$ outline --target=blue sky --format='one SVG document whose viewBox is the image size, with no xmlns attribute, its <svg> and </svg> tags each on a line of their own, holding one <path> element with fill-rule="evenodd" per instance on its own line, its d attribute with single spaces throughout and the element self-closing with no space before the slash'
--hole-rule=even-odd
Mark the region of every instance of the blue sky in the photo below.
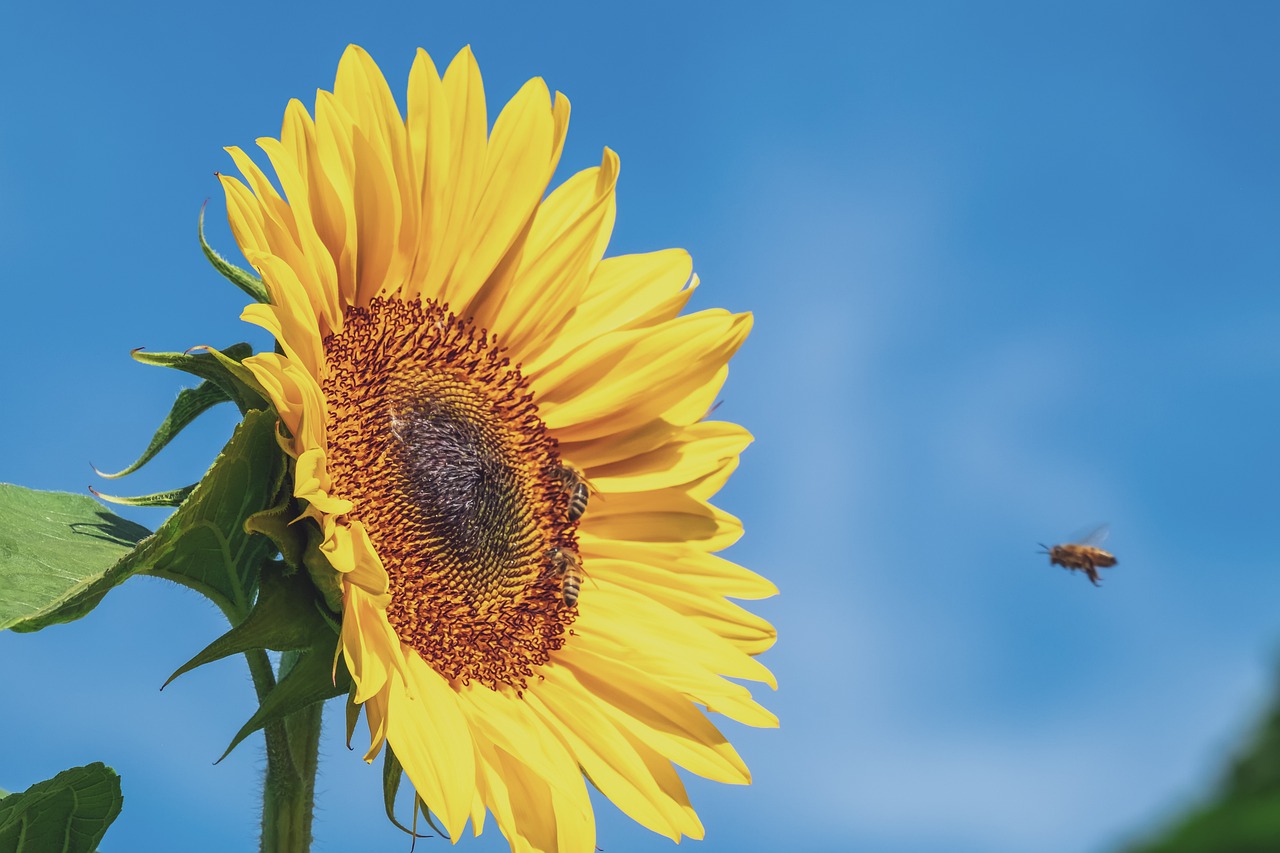
<svg viewBox="0 0 1280 853">
<path fill-rule="evenodd" d="M 777 849 L 974 853 L 1102 851 L 1137 835 L 1209 787 L 1218 764 L 1264 701 L 1280 641 L 1274 528 L 1280 335 L 1280 53 L 1280 15 L 1271 4 L 873 4 L 634 4 L 626 13 L 589 4 L 293 4 L 0 6 L 0 30 L 13 34 L 0 62 L 0 247 L 7 305 L 0 311 L 1 481 L 79 492 L 95 481 L 88 464 L 121 468 L 139 452 L 181 385 L 177 374 L 133 364 L 127 351 L 262 340 L 236 319 L 244 299 L 206 267 L 194 241 L 197 209 L 211 196 L 210 239 L 233 251 L 214 171 L 231 167 L 222 147 L 277 133 L 286 100 L 329 86 L 344 45 L 363 44 L 400 92 L 418 45 L 442 62 L 471 43 L 484 73 L 492 113 L 527 77 L 542 75 L 574 103 L 561 177 L 596 163 L 605 144 L 623 159 L 613 253 L 685 246 L 704 282 L 693 306 L 755 311 L 756 330 L 735 362 L 720 413 L 757 435 L 720 503 L 743 518 L 749 533 L 730 555 L 776 580 L 783 594 L 757 607 L 779 626 L 779 645 L 765 656 L 782 686 L 760 696 L 783 720 L 777 732 L 725 726 L 756 775 L 749 789 L 690 782 L 712 850 Z M 172 670 L 222 630 L 218 613 L 196 595 L 144 578 L 117 590 L 86 620 L 33 635 L 0 634 L 1 724 L 8 731 L 0 787 L 18 789 L 72 765 L 101 759 L 122 772 L 127 803 L 103 850 L 253 848 L 261 756 L 256 742 L 210 766 L 253 704 L 244 665 L 226 660 L 156 690 Z M 336 726 L 325 735 L 315 850 L 406 849 L 381 815 L 378 772 L 344 749 Z M 142 493 L 194 481 L 231 429 L 231 412 L 211 414 L 126 486 Z M 1097 590 L 1034 551 L 1105 520 L 1120 564 Z M 670 847 L 601 804 L 599 844 L 609 853 Z M 506 849 L 495 831 L 465 849 Z"/>
</svg>

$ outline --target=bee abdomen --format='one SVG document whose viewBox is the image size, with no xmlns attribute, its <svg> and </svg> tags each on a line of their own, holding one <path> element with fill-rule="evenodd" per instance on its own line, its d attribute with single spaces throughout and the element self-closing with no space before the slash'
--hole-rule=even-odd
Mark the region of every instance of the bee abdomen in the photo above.
<svg viewBox="0 0 1280 853">
<path fill-rule="evenodd" d="M 562 485 L 565 492 L 568 496 L 568 505 L 567 518 L 571 523 L 576 522 L 581 518 L 587 509 L 590 491 L 581 473 L 571 465 L 561 464 L 552 472 Z"/>
<path fill-rule="evenodd" d="M 578 521 L 585 512 L 588 504 L 589 493 L 586 485 L 580 481 L 574 483 L 570 493 L 570 499 L 568 513 L 568 517 L 569 521 L 574 522 Z"/>
<path fill-rule="evenodd" d="M 571 607 L 575 606 L 578 600 L 580 592 L 580 581 L 574 572 L 571 571 L 566 573 L 562 585 L 562 595 L 564 602 L 567 607 Z"/>
<path fill-rule="evenodd" d="M 551 561 L 553 571 L 560 576 L 561 584 L 561 595 L 566 607 L 572 607 L 577 603 L 579 596 L 583 569 L 576 551 L 557 547 L 553 547 L 546 553 Z"/>
</svg>

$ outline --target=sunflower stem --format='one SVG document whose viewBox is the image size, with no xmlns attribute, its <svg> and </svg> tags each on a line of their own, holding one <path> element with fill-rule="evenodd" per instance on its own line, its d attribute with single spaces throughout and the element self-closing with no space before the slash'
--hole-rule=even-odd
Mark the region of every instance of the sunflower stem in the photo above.
<svg viewBox="0 0 1280 853">
<path fill-rule="evenodd" d="M 311 844 L 315 781 L 318 764 L 318 751 L 323 703 L 317 702 L 279 720 L 267 723 L 263 728 L 267 744 L 267 768 L 263 791 L 263 821 L 260 853 L 308 853 Z M 298 652 L 284 652 L 279 669 L 281 679 L 287 674 L 299 657 Z M 251 656 L 251 672 L 255 667 Z"/>
<path fill-rule="evenodd" d="M 265 651 L 261 649 L 254 649 L 244 652 L 248 664 L 252 680 L 260 703 L 264 700 L 268 693 L 275 687 L 276 681 L 269 659 Z"/>
</svg>

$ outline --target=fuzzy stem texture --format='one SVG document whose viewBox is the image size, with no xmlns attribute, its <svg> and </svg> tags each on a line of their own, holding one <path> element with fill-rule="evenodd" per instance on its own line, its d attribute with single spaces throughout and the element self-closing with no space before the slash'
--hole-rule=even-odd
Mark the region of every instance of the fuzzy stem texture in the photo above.
<svg viewBox="0 0 1280 853">
<path fill-rule="evenodd" d="M 308 853 L 311 845 L 315 782 L 323 703 L 318 702 L 263 727 L 267 745 L 267 767 L 263 791 L 263 819 L 260 853 Z M 280 677 L 286 675 L 298 658 L 298 652 L 285 652 L 281 660 Z M 251 658 L 251 670 L 255 669 Z"/>
</svg>

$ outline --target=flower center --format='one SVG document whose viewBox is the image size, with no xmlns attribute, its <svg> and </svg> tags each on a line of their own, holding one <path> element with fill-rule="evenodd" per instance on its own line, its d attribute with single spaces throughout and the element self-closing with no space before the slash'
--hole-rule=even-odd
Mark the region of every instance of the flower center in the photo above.
<svg viewBox="0 0 1280 853">
<path fill-rule="evenodd" d="M 363 523 L 389 575 L 391 599 L 386 615 L 402 642 L 443 675 L 457 681 L 523 687 L 533 671 L 561 646 L 576 611 L 565 606 L 561 577 L 552 556 L 577 545 L 556 444 L 539 417 L 528 384 L 492 338 L 433 302 L 374 299 L 367 308 L 348 308 L 343 331 L 325 339 L 328 463 L 334 494 L 354 501 L 350 517 Z"/>
</svg>

